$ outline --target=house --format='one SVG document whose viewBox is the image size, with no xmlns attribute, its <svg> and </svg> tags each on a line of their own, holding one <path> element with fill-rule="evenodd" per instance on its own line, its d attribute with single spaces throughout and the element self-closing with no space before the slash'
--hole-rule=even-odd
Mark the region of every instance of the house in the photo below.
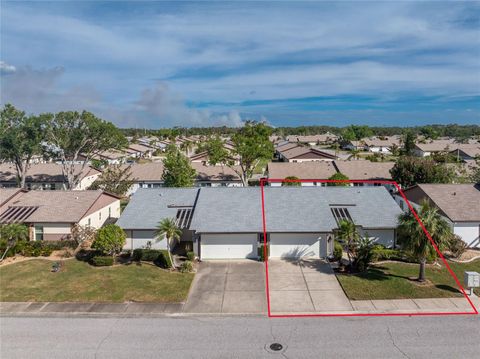
<svg viewBox="0 0 480 359">
<path fill-rule="evenodd" d="M 0 198 L 7 198 L 0 206 L 0 224 L 21 223 L 28 225 L 31 240 L 60 240 L 69 238 L 72 228 L 75 224 L 98 228 L 120 216 L 120 197 L 101 191 L 29 191 L 17 189 L 17 193 L 12 189 L 0 189 Z"/>
<path fill-rule="evenodd" d="M 319 161 L 332 161 L 336 159 L 335 155 L 331 153 L 317 149 L 305 146 L 297 145 L 298 146 L 283 150 L 277 151 L 279 155 L 279 159 L 286 162 L 296 162 Z"/>
<path fill-rule="evenodd" d="M 234 170 L 229 167 L 224 165 L 210 166 L 195 162 L 190 164 L 197 173 L 194 186 L 199 187 L 212 187 L 223 186 L 227 187 L 236 186 L 243 186 L 239 176 Z M 129 165 L 122 165 L 122 168 L 129 168 L 131 172 L 131 177 L 134 183 L 127 193 L 128 196 L 134 193 L 140 188 L 158 188 L 163 187 L 164 182 L 163 178 L 164 168 L 163 162 L 151 162 L 140 164 L 136 163 Z"/>
<path fill-rule="evenodd" d="M 191 155 L 189 158 L 192 163 L 199 163 L 204 165 L 208 165 L 209 161 L 209 155 L 207 151 L 203 151 L 196 154 Z M 233 156 L 229 159 L 233 162 L 234 165 L 238 165 L 240 164 L 240 160 L 238 156 Z"/>
<path fill-rule="evenodd" d="M 358 160 L 356 161 L 334 161 L 334 165 L 337 171 L 347 176 L 350 180 L 385 181 L 392 181 L 390 171 L 394 166 L 396 162 L 373 162 L 366 160 Z M 380 186 L 380 183 L 354 183 L 353 186 Z M 385 187 L 390 190 L 394 189 L 394 185 L 386 184 Z"/>
<path fill-rule="evenodd" d="M 235 187 L 242 186 L 242 182 L 240 176 L 230 167 L 225 165 L 221 165 L 211 166 L 196 162 L 192 162 L 192 167 L 197 173 L 195 181 L 195 186 L 204 187 Z M 239 166 L 236 170 L 240 170 Z"/>
<path fill-rule="evenodd" d="M 352 140 L 350 141 L 346 141 L 342 143 L 342 149 L 349 150 L 349 151 L 353 150 L 364 151 L 367 149 L 363 140 Z"/>
<path fill-rule="evenodd" d="M 307 144 L 312 146 L 319 145 L 324 145 L 331 144 L 337 141 L 339 137 L 334 134 L 329 133 L 325 133 L 325 134 L 314 135 L 298 136 L 287 136 L 287 140 L 292 143 L 298 143 Z"/>
<path fill-rule="evenodd" d="M 290 177 L 295 177 L 306 180 L 328 179 L 337 172 L 336 168 L 332 161 L 322 161 L 318 162 L 268 162 L 267 168 L 268 178 L 280 180 Z M 301 182 L 301 186 L 325 186 L 327 183 L 317 182 Z M 283 186 L 281 182 L 270 182 L 269 185 L 273 187 Z"/>
<path fill-rule="evenodd" d="M 417 208 L 423 200 L 426 200 L 432 205 L 436 207 L 451 227 L 454 233 L 460 236 L 465 243 L 470 247 L 480 248 L 480 184 L 419 184 L 404 190 L 404 194 L 413 207 Z M 396 196 L 396 199 L 402 209 L 409 211 L 408 207 L 401 196 Z"/>
<path fill-rule="evenodd" d="M 140 144 L 130 144 L 126 150 L 125 151 L 130 157 L 137 158 L 151 158 L 154 150 L 154 148 L 148 145 Z"/>
<path fill-rule="evenodd" d="M 370 152 L 376 153 L 391 154 L 394 147 L 399 148 L 401 145 L 401 140 L 399 136 L 387 136 L 383 137 L 375 137 L 364 139 L 363 141 L 365 145 L 365 149 Z"/>
<path fill-rule="evenodd" d="M 467 145 L 459 144 L 457 148 L 451 151 L 450 150 L 450 154 L 456 157 L 459 162 L 461 161 L 467 163 L 469 163 L 469 161 L 473 161 L 477 158 L 480 158 L 480 144 L 475 144 Z"/>
<path fill-rule="evenodd" d="M 182 241 L 190 242 L 197 256 L 201 259 L 226 259 L 257 258 L 259 244 L 263 244 L 262 203 L 261 189 L 257 187 L 219 188 L 166 188 L 150 190 L 140 189 L 135 193 L 117 223 L 126 231 L 128 239 L 126 249 L 138 248 L 150 244 L 155 248 L 166 248 L 165 240 L 155 240 L 155 229 L 159 221 L 165 218 L 174 218 L 182 231 Z M 367 234 L 376 242 L 390 247 L 395 245 L 396 229 L 401 210 L 384 187 L 367 187 L 363 188 L 343 187 L 264 187 L 266 239 L 269 244 L 271 257 L 289 258 L 312 257 L 329 257 L 333 251 L 333 233 L 341 220 L 351 220 L 356 224 L 363 235 Z"/>
<path fill-rule="evenodd" d="M 26 183 L 26 189 L 43 190 L 65 190 L 67 187 L 67 180 L 62 171 L 62 165 L 55 163 L 37 163 L 31 165 L 27 172 Z M 75 165 L 75 173 L 81 173 L 79 183 L 73 190 L 85 190 L 100 176 L 101 172 L 92 167 L 86 165 L 82 172 L 82 165 Z M 0 163 L 0 188 L 15 187 L 17 186 L 17 173 L 14 165 L 10 163 Z"/>
<path fill-rule="evenodd" d="M 96 160 L 104 162 L 110 165 L 113 164 L 122 164 L 126 162 L 127 160 L 128 154 L 122 151 L 115 150 L 111 150 L 109 151 L 103 151 L 98 153 L 91 156 L 91 160 Z M 85 157 L 81 157 L 80 160 L 83 161 Z"/>
</svg>

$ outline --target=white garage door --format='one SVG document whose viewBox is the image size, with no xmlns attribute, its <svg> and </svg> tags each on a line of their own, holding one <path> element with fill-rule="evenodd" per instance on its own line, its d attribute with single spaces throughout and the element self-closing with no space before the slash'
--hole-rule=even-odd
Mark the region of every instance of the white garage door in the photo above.
<svg viewBox="0 0 480 359">
<path fill-rule="evenodd" d="M 257 233 L 252 234 L 201 234 L 201 259 L 232 259 L 253 258 L 257 258 L 258 255 L 257 250 Z"/>
<path fill-rule="evenodd" d="M 320 247 L 321 235 L 317 233 L 270 233 L 270 257 L 277 258 L 289 258 L 312 257 L 319 257 L 320 251 Z"/>
</svg>

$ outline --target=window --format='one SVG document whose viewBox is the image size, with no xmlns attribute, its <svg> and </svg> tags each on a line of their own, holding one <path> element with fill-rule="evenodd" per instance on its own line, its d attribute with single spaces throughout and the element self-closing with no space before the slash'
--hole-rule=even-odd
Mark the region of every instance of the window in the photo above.
<svg viewBox="0 0 480 359">
<path fill-rule="evenodd" d="M 331 207 L 331 211 L 338 225 L 341 221 L 346 221 L 353 222 L 353 220 L 349 212 L 347 207 L 343 206 L 342 207 L 338 206 L 333 206 L 335 207 Z"/>
<path fill-rule="evenodd" d="M 50 186 L 50 190 L 56 190 L 56 184 L 55 183 L 51 183 Z"/>
<path fill-rule="evenodd" d="M 34 225 L 36 226 L 34 227 L 35 233 L 35 240 L 38 241 L 42 241 L 44 238 L 43 234 L 44 234 L 43 230 L 43 226 Z"/>
<path fill-rule="evenodd" d="M 258 233 L 258 243 L 260 244 L 264 244 L 265 240 L 264 242 L 264 233 L 262 232 L 263 233 Z M 270 237 L 268 232 L 267 235 L 266 242 L 269 243 Z"/>
</svg>

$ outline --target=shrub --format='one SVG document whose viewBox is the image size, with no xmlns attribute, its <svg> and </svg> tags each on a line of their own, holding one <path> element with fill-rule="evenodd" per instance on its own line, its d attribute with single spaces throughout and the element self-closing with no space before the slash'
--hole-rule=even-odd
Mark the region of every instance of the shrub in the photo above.
<svg viewBox="0 0 480 359">
<path fill-rule="evenodd" d="M 180 272 L 185 273 L 189 273 L 193 271 L 193 262 L 192 262 L 188 260 L 182 263 L 180 268 Z"/>
<path fill-rule="evenodd" d="M 195 253 L 192 251 L 188 251 L 186 254 L 188 261 L 193 261 L 195 258 Z"/>
<path fill-rule="evenodd" d="M 111 256 L 94 256 L 91 260 L 91 264 L 95 266 L 112 266 L 114 262 L 114 258 Z"/>
<path fill-rule="evenodd" d="M 96 237 L 92 244 L 92 248 L 100 251 L 105 254 L 119 254 L 125 244 L 126 240 L 126 235 L 122 228 L 117 225 L 113 224 L 108 224 L 100 229 L 97 233 Z"/>
<path fill-rule="evenodd" d="M 262 245 L 258 246 L 258 256 L 260 261 L 264 262 L 265 260 L 264 246 L 265 247 L 262 243 Z M 269 247 L 268 243 L 266 248 L 267 256 L 269 255 Z"/>
<path fill-rule="evenodd" d="M 76 257 L 76 259 L 80 261 L 89 262 L 93 259 L 92 258 L 99 255 L 99 252 L 92 250 L 85 249 L 81 249 L 77 252 Z"/>
<path fill-rule="evenodd" d="M 142 251 L 144 251 L 140 248 L 136 248 L 138 249 L 134 249 L 132 253 L 132 260 L 136 261 L 140 261 L 142 256 Z"/>
<path fill-rule="evenodd" d="M 446 246 L 447 248 L 455 258 L 459 257 L 465 252 L 467 248 L 467 244 L 462 240 L 460 236 L 453 234 L 449 239 Z"/>
<path fill-rule="evenodd" d="M 75 249 L 78 247 L 78 243 L 74 240 L 52 240 L 50 241 L 42 241 L 42 245 L 43 247 L 47 246 L 53 250 L 61 250 L 65 248 L 68 248 Z"/>
<path fill-rule="evenodd" d="M 403 260 L 404 256 L 402 252 L 398 250 L 394 249 L 385 248 L 384 246 L 379 245 L 375 245 L 372 250 L 373 254 L 372 261 L 394 260 Z"/>
<path fill-rule="evenodd" d="M 53 250 L 53 248 L 49 246 L 43 246 L 40 250 L 40 255 L 46 257 L 50 256 L 52 254 Z"/>
<path fill-rule="evenodd" d="M 160 255 L 160 250 L 152 249 L 143 249 L 142 251 L 141 260 L 145 261 L 149 261 L 154 262 L 158 260 Z"/>
<path fill-rule="evenodd" d="M 339 261 L 342 259 L 343 253 L 343 248 L 341 244 L 337 241 L 334 241 L 334 244 L 333 257 L 335 261 Z"/>
<path fill-rule="evenodd" d="M 358 271 L 363 272 L 367 270 L 369 266 L 372 261 L 374 255 L 373 252 L 373 242 L 367 235 L 359 239 L 358 244 L 356 255 L 353 265 Z"/>
<path fill-rule="evenodd" d="M 173 265 L 170 259 L 170 258 L 169 254 L 167 250 L 160 250 L 160 254 L 158 257 L 158 262 L 157 260 L 158 265 L 162 267 L 162 268 L 169 269 L 173 267 Z"/>
</svg>

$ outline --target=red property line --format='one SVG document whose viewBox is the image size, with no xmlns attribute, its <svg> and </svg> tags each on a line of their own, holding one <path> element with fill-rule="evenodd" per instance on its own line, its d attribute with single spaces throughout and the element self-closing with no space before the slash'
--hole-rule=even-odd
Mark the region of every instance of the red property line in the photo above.
<svg viewBox="0 0 480 359">
<path fill-rule="evenodd" d="M 361 317 L 370 316 L 412 316 L 453 315 L 478 315 L 479 312 L 466 293 L 462 285 L 435 243 L 414 209 L 408 200 L 397 182 L 393 181 L 379 180 L 336 180 L 320 179 L 316 180 L 290 179 L 260 179 L 262 211 L 262 217 L 264 240 L 264 252 L 266 276 L 266 291 L 267 299 L 268 317 L 275 318 L 304 317 L 346 317 L 357 316 Z M 398 191 L 407 204 L 425 234 L 442 260 L 451 276 L 453 277 L 460 290 L 472 308 L 474 312 L 433 312 L 411 313 L 363 313 L 307 314 L 272 314 L 271 309 L 269 287 L 268 257 L 267 248 L 267 233 L 266 226 L 265 203 L 264 187 L 266 183 L 283 183 L 285 182 L 304 182 L 308 183 L 312 182 L 323 183 L 358 183 L 381 184 L 381 185 L 388 184 L 395 186 Z"/>
</svg>

